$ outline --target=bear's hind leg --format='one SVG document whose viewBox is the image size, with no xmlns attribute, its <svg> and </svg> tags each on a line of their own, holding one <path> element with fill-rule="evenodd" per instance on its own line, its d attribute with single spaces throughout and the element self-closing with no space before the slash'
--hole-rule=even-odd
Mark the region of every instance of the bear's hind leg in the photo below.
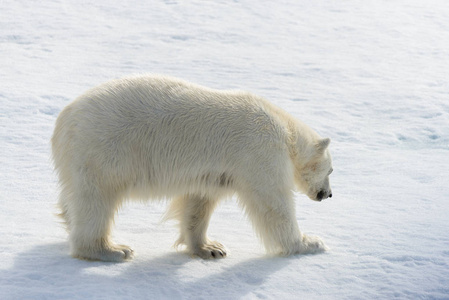
<svg viewBox="0 0 449 300">
<path fill-rule="evenodd" d="M 71 201 L 72 194 L 71 190 L 72 190 L 66 183 L 66 185 L 62 187 L 60 192 L 58 204 L 58 209 L 59 207 L 60 213 L 56 215 L 58 216 L 63 220 L 63 224 L 64 224 L 67 231 L 69 233 L 71 228 L 68 210 L 68 205 Z"/>
<path fill-rule="evenodd" d="M 110 239 L 110 232 L 114 216 L 120 201 L 117 196 L 112 193 L 108 193 L 85 179 L 85 183 L 75 190 L 70 203 L 67 203 L 67 212 L 70 223 L 70 230 L 69 237 L 72 256 L 83 259 L 120 262 L 132 258 L 133 254 L 133 250 L 129 247 L 124 245 L 114 245 Z"/>
<path fill-rule="evenodd" d="M 206 234 L 211 215 L 217 204 L 216 200 L 196 195 L 184 195 L 184 196 L 174 199 L 170 207 L 168 214 L 168 218 L 179 218 L 181 235 L 176 244 L 185 244 L 189 253 L 200 257 L 204 259 L 217 258 L 222 258 L 227 255 L 226 248 L 220 243 L 208 239 Z"/>
</svg>

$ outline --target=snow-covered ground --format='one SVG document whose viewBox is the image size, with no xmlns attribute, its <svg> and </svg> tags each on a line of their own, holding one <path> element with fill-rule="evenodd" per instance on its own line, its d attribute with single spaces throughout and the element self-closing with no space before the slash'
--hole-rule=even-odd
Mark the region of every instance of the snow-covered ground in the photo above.
<svg viewBox="0 0 449 300">
<path fill-rule="evenodd" d="M 0 299 L 392 299 L 449 299 L 449 3 L 445 0 L 312 1 L 300 0 L 261 1 L 136 1 L 2 0 L 0 6 Z M 134 261 L 119 264 L 76 260 L 69 256 L 65 232 L 56 216 L 57 186 L 50 159 L 50 139 L 56 117 L 63 107 L 87 89 L 109 79 L 142 72 L 169 74 L 219 89 L 245 89 L 266 97 L 332 140 L 334 171 L 331 177 L 334 197 L 321 203 L 312 202 L 303 195 L 297 194 L 298 223 L 303 231 L 321 236 L 332 250 L 323 254 L 283 258 L 267 256 L 234 199 L 224 203 L 213 216 L 209 235 L 225 244 L 231 252 L 228 258 L 217 261 L 193 259 L 171 248 L 178 234 L 173 223 L 160 223 L 166 203 L 129 203 L 118 213 L 114 233 L 115 241 L 133 246 L 136 254 Z"/>
</svg>

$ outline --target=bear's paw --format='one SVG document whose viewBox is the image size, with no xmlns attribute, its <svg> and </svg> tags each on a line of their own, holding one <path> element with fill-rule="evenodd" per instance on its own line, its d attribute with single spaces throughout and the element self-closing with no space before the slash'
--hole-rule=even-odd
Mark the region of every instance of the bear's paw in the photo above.
<svg viewBox="0 0 449 300">
<path fill-rule="evenodd" d="M 299 252 L 301 254 L 307 254 L 320 253 L 329 250 L 329 246 L 328 248 L 323 241 L 319 237 L 311 235 L 303 235 L 302 243 L 301 248 Z"/>
<path fill-rule="evenodd" d="M 225 247 L 220 243 L 216 242 L 209 242 L 194 250 L 192 254 L 201 258 L 206 259 L 216 259 L 223 258 L 227 256 L 227 251 Z"/>
<path fill-rule="evenodd" d="M 86 250 L 79 250 L 74 253 L 73 252 L 73 256 L 79 258 L 89 260 L 97 260 L 109 262 L 121 262 L 132 259 L 134 255 L 134 251 L 129 247 L 125 245 L 110 245 L 101 249 L 93 250 L 92 249 Z"/>
</svg>

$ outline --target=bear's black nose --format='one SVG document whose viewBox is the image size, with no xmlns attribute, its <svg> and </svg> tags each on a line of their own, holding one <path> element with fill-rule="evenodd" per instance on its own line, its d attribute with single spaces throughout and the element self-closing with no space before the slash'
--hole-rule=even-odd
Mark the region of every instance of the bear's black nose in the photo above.
<svg viewBox="0 0 449 300">
<path fill-rule="evenodd" d="M 331 195 L 330 193 L 329 198 L 332 198 L 332 194 Z"/>
<path fill-rule="evenodd" d="M 317 195 L 317 200 L 321 201 L 323 199 L 324 195 L 324 191 L 320 191 Z"/>
</svg>

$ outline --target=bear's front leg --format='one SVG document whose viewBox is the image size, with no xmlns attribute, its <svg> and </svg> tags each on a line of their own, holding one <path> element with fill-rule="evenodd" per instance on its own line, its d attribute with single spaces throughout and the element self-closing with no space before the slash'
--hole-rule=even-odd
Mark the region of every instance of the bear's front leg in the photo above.
<svg viewBox="0 0 449 300">
<path fill-rule="evenodd" d="M 216 206 L 217 201 L 207 197 L 203 197 L 195 195 L 186 195 L 184 196 L 173 200 L 169 213 L 173 217 L 178 218 L 180 222 L 180 228 L 181 234 L 179 239 L 176 244 L 185 244 L 188 252 L 192 255 L 200 257 L 204 259 L 214 259 L 227 257 L 227 249 L 219 242 L 209 240 L 206 234 L 212 212 Z"/>
<path fill-rule="evenodd" d="M 257 192 L 251 191 L 251 193 L 241 193 L 240 200 L 253 224 L 254 229 L 262 240 L 267 251 L 271 253 L 275 253 L 283 255 L 302 254 L 323 252 L 328 249 L 319 237 L 303 235 L 300 231 L 296 219 L 294 202 L 290 192 L 280 193 L 278 190 L 277 193 L 266 190 Z"/>
</svg>

